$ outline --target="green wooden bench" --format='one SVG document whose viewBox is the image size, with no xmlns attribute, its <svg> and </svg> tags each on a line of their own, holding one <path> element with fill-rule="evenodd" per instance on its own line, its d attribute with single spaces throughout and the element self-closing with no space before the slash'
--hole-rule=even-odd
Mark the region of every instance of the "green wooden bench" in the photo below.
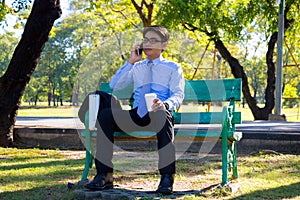
<svg viewBox="0 0 300 200">
<path fill-rule="evenodd" d="M 185 88 L 185 96 L 183 104 L 191 103 L 198 104 L 205 102 L 215 102 L 219 104 L 222 102 L 227 104 L 221 107 L 220 112 L 185 112 L 183 108 L 178 111 L 173 113 L 175 122 L 175 140 L 217 140 L 221 141 L 222 147 L 222 185 L 228 184 L 228 172 L 231 171 L 233 180 L 234 179 L 238 178 L 236 154 L 236 141 L 239 141 L 242 137 L 242 133 L 235 131 L 235 124 L 241 124 L 241 113 L 235 111 L 235 102 L 241 100 L 241 79 L 224 79 L 220 80 L 204 80 L 186 81 Z M 85 130 L 81 131 L 81 136 L 85 138 L 86 156 L 85 166 L 81 181 L 86 181 L 90 167 L 92 167 L 94 151 L 95 150 L 91 144 L 91 139 L 96 136 L 97 132 L 89 130 L 88 116 L 89 115 L 87 110 L 85 117 Z M 151 132 L 135 132 L 128 134 L 121 132 L 115 132 L 115 140 L 156 140 L 155 134 Z M 108 83 L 102 83 L 100 89 L 101 91 L 105 91 L 114 94 L 120 100 L 130 99 L 132 95 L 132 87 L 128 87 L 121 91 L 112 91 L 109 87 Z M 199 128 L 199 124 L 220 124 L 221 128 L 214 130 L 203 130 L 203 128 Z M 183 123 L 191 125 L 182 127 Z"/>
</svg>

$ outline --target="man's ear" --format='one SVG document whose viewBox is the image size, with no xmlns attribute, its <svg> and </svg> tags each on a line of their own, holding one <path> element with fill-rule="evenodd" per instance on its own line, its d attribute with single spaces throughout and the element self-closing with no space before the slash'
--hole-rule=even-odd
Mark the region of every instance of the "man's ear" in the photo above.
<svg viewBox="0 0 300 200">
<path fill-rule="evenodd" d="M 162 44 L 162 50 L 165 50 L 168 44 L 168 41 L 164 42 Z"/>
</svg>

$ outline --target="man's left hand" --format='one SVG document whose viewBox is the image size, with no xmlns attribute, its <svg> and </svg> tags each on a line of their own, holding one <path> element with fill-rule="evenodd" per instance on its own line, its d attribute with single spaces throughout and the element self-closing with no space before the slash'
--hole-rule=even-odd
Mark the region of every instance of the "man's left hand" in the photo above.
<svg viewBox="0 0 300 200">
<path fill-rule="evenodd" d="M 157 98 L 153 100 L 152 110 L 155 112 L 159 110 L 166 110 L 166 108 L 164 104 L 160 99 Z"/>
</svg>

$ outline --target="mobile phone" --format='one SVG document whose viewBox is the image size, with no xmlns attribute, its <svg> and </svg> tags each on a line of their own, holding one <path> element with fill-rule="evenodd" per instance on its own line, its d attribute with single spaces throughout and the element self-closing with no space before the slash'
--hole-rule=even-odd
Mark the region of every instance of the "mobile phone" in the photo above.
<svg viewBox="0 0 300 200">
<path fill-rule="evenodd" d="M 137 51 L 137 55 L 138 55 L 142 54 L 143 50 L 143 48 L 138 48 Z"/>
<path fill-rule="evenodd" d="M 139 57 L 140 54 L 142 54 L 143 48 L 142 44 L 139 45 L 141 46 L 137 49 L 136 53 Z"/>
</svg>

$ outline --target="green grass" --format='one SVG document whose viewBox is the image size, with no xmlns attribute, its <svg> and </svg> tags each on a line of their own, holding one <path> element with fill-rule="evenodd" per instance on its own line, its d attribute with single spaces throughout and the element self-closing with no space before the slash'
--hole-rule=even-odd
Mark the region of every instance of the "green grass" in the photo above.
<svg viewBox="0 0 300 200">
<path fill-rule="evenodd" d="M 33 107 L 25 106 L 21 107 L 18 112 L 18 116 L 35 117 L 45 117 L 49 116 L 54 117 L 76 117 L 79 107 L 70 106 L 66 104 L 65 103 L 66 106 L 51 107 L 47 107 L 45 103 L 40 103 L 37 107 Z M 287 118 L 287 121 L 292 122 L 300 122 L 300 112 L 299 108 L 282 108 L 282 114 L 285 114 Z M 241 105 L 237 104 L 236 109 L 237 111 L 241 111 L 242 115 L 242 120 L 245 121 L 253 121 L 254 119 L 252 114 L 250 110 L 247 106 L 244 109 Z M 185 106 L 185 105 L 180 108 L 185 111 L 191 111 L 191 112 L 196 110 L 205 112 L 207 110 L 207 106 L 203 106 L 201 105 L 197 107 L 193 106 Z M 213 107 L 212 106 L 211 111 L 221 111 L 222 107 Z"/>
<path fill-rule="evenodd" d="M 66 180 L 75 180 L 80 172 L 83 160 L 77 160 L 65 159 L 58 151 L 50 150 L 29 149 L 1 148 L 0 158 L 1 162 L 0 166 L 1 170 L 0 181 L 0 199 L 47 199 L 48 196 L 51 199 L 69 199 L 75 196 L 67 191 L 66 184 Z"/>
<path fill-rule="evenodd" d="M 44 150 L 33 149 L 0 148 L 0 200 L 26 199 L 30 200 L 51 199 L 55 200 L 68 199 L 76 199 L 76 194 L 74 190 L 67 190 L 67 183 L 80 180 L 84 161 L 83 156 L 83 152 L 77 151 Z M 240 187 L 237 192 L 231 193 L 225 189 L 219 189 L 209 190 L 199 196 L 191 195 L 181 196 L 181 199 L 271 199 L 300 199 L 300 155 L 274 155 L 256 154 L 258 155 L 246 155 L 238 157 L 239 175 L 239 183 Z M 210 156 L 199 159 L 195 153 L 188 158 L 182 158 L 177 161 L 177 173 L 174 188 L 185 187 L 198 190 L 203 189 L 220 182 L 221 174 L 221 164 L 219 156 Z M 154 152 L 145 158 L 125 156 L 116 154 L 117 159 L 114 159 L 116 184 L 134 183 L 140 187 L 146 187 L 155 188 L 159 177 L 155 169 L 155 165 L 147 172 L 133 172 L 141 168 L 141 164 L 147 166 L 147 163 L 153 163 L 151 157 L 156 155 Z M 94 169 L 90 173 L 92 174 L 96 173 Z M 129 167 L 124 170 L 123 166 Z M 126 166 L 130 163 L 130 167 Z"/>
<path fill-rule="evenodd" d="M 78 107 L 70 106 L 46 107 L 48 106 L 39 106 L 35 107 L 21 107 L 18 111 L 18 116 L 27 117 L 72 117 L 76 116 L 79 108 Z"/>
</svg>

